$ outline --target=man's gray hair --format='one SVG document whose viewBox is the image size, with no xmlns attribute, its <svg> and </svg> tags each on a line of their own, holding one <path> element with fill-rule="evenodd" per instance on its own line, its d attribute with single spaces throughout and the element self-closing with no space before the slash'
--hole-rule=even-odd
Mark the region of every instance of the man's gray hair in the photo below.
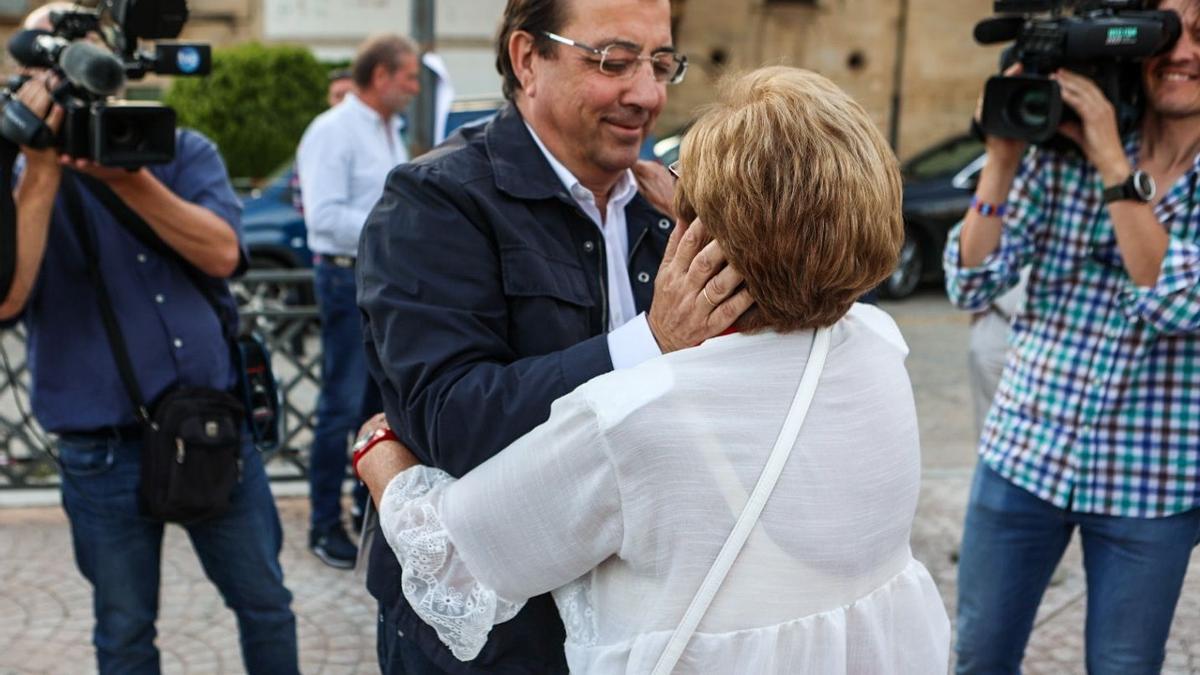
<svg viewBox="0 0 1200 675">
<path fill-rule="evenodd" d="M 407 55 L 417 56 L 418 47 L 411 39 L 395 34 L 383 34 L 368 38 L 359 48 L 351 68 L 353 80 L 358 87 L 365 89 L 369 87 L 376 67 L 382 65 L 390 72 L 394 72 L 400 65 L 401 59 Z"/>
</svg>

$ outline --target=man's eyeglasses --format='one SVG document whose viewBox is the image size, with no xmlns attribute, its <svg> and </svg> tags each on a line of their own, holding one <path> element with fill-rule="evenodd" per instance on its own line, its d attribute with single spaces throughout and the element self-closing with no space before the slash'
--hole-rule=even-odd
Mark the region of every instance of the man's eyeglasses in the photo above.
<svg viewBox="0 0 1200 675">
<path fill-rule="evenodd" d="M 667 166 L 667 169 L 676 180 L 680 180 L 680 160 L 676 160 Z"/>
<path fill-rule="evenodd" d="M 682 81 L 687 69 L 687 60 L 686 56 L 667 50 L 660 50 L 647 55 L 642 55 L 640 49 L 624 43 L 614 43 L 601 48 L 596 48 L 544 30 L 543 35 L 554 41 L 586 51 L 597 57 L 600 72 L 612 77 L 627 78 L 634 75 L 644 60 L 650 62 L 655 81 L 676 85 Z"/>
</svg>

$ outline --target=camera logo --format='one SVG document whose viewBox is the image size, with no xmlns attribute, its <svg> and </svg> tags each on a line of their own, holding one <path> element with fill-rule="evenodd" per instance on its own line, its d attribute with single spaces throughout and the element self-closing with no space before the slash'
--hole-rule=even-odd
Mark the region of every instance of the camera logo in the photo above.
<svg viewBox="0 0 1200 675">
<path fill-rule="evenodd" d="M 184 47 L 179 49 L 176 55 L 176 64 L 181 74 L 191 74 L 196 72 L 199 68 L 202 62 L 202 57 L 197 49 L 190 47 Z"/>
<path fill-rule="evenodd" d="M 1105 45 L 1107 46 L 1136 44 L 1138 40 L 1138 28 L 1134 26 L 1120 26 L 1108 28 Z"/>
</svg>

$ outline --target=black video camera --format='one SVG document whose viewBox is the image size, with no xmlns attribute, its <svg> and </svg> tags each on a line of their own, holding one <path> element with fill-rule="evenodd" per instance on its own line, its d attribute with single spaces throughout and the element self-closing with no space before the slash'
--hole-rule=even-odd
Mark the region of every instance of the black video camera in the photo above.
<svg viewBox="0 0 1200 675">
<path fill-rule="evenodd" d="M 0 136 L 16 144 L 32 147 L 55 147 L 68 156 L 90 159 L 104 166 L 133 168 L 172 161 L 174 156 L 176 121 L 174 109 L 155 103 L 112 99 L 129 79 L 138 79 L 151 72 L 166 75 L 207 75 L 211 67 L 211 48 L 207 44 L 158 42 L 151 53 L 139 51 L 139 40 L 157 40 L 178 37 L 188 16 L 186 0 L 103 0 L 97 10 L 78 8 L 50 13 L 52 30 L 21 30 L 7 44 L 11 55 L 24 66 L 54 69 L 63 83 L 51 93 L 66 115 L 56 138 L 36 115 L 13 97 L 18 80 L 0 92 Z"/>
<path fill-rule="evenodd" d="M 1173 11 L 1146 10 L 1146 0 L 995 0 L 994 11 L 1001 15 L 983 20 L 974 27 L 974 38 L 982 44 L 1016 41 L 1002 54 L 1001 71 L 1018 62 L 1022 64 L 1023 74 L 1015 76 L 993 76 L 985 86 L 981 125 L 986 134 L 1041 144 L 1053 141 L 1061 122 L 1079 119 L 1076 113 L 1063 103 L 1059 84 L 1048 77 L 1058 68 L 1066 68 L 1092 79 L 1116 109 L 1118 131 L 1123 135 L 1133 129 L 1140 119 L 1144 106 L 1140 67 L 1143 60 L 1172 49 L 1181 32 L 1180 17 Z M 1072 15 L 1062 15 L 1069 6 L 1074 8 Z"/>
</svg>

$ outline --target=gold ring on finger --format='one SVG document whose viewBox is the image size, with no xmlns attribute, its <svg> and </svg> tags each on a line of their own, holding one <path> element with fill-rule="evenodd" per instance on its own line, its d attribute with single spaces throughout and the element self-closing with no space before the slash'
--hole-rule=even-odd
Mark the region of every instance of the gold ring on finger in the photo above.
<svg viewBox="0 0 1200 675">
<path fill-rule="evenodd" d="M 705 301 L 707 302 L 714 308 L 718 307 L 718 303 L 713 301 L 709 296 L 707 292 L 707 288 L 706 286 L 702 288 L 702 295 Z"/>
</svg>

